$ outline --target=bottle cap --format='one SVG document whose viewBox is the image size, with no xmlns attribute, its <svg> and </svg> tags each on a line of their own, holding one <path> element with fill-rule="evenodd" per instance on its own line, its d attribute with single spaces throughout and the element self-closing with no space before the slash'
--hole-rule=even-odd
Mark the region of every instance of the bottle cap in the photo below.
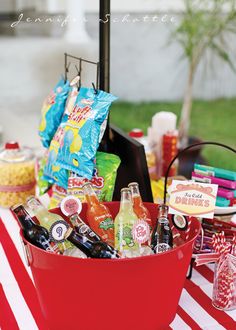
<svg viewBox="0 0 236 330">
<path fill-rule="evenodd" d="M 165 212 L 163 211 L 168 212 L 169 207 L 165 204 L 159 204 L 158 207 L 158 211 L 161 212 L 163 212 L 161 211 Z"/>
<path fill-rule="evenodd" d="M 16 204 L 15 204 L 10 207 L 10 210 L 13 211 L 18 208 L 21 207 L 22 207 L 24 206 L 20 203 Z"/>
<path fill-rule="evenodd" d="M 125 187 L 121 189 L 121 192 L 125 191 L 129 191 L 130 193 L 130 189 L 126 187 Z"/>
<path fill-rule="evenodd" d="M 70 216 L 76 213 L 79 215 L 82 209 L 82 204 L 80 200 L 72 195 L 70 195 L 66 197 L 61 201 L 60 208 L 62 212 L 65 216 Z"/>
<path fill-rule="evenodd" d="M 37 199 L 39 198 L 37 198 L 33 195 L 32 195 L 26 198 L 26 200 L 27 205 L 29 204 L 27 203 L 34 205 L 42 205 L 42 203 Z"/>
<path fill-rule="evenodd" d="M 138 186 L 140 185 L 136 182 L 132 182 L 128 184 L 128 187 L 135 185 L 139 185 Z"/>
</svg>

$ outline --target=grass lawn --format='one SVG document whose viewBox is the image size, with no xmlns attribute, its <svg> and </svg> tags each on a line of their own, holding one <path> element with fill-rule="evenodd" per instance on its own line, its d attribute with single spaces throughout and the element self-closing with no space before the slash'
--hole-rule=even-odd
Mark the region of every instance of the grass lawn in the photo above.
<svg viewBox="0 0 236 330">
<path fill-rule="evenodd" d="M 190 135 L 199 137 L 203 140 L 220 142 L 236 148 L 236 99 L 220 99 L 213 101 L 194 101 L 192 112 Z M 174 112 L 179 117 L 181 106 L 181 102 L 168 103 L 166 102 L 144 103 L 139 103 L 117 102 L 112 105 L 111 116 L 111 122 L 125 131 L 128 132 L 133 128 L 139 128 L 143 129 L 146 135 L 147 128 L 151 123 L 151 118 L 156 112 L 163 111 L 167 111 Z M 213 146 L 209 146 L 204 148 L 203 154 L 208 161 L 209 165 L 234 170 L 236 171 L 236 154 L 218 147 Z"/>
</svg>

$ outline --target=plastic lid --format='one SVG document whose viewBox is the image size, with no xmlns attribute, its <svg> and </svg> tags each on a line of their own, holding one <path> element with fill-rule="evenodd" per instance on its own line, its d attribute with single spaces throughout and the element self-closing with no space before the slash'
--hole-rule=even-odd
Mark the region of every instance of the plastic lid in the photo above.
<svg viewBox="0 0 236 330">
<path fill-rule="evenodd" d="M 25 147 L 21 148 L 18 143 L 18 142 L 15 141 L 6 142 L 4 148 L 0 150 L 0 161 L 5 162 L 12 163 L 29 161 L 34 159 L 34 155 L 32 150 L 29 148 Z"/>
<path fill-rule="evenodd" d="M 5 145 L 5 149 L 9 150 L 10 149 L 15 149 L 13 150 L 19 149 L 19 145 L 18 142 L 16 142 L 10 141 L 12 142 L 7 142 Z"/>
<path fill-rule="evenodd" d="M 120 190 L 121 192 L 126 191 L 130 192 L 130 189 L 126 187 L 125 187 Z"/>
<path fill-rule="evenodd" d="M 129 132 L 129 136 L 135 138 L 140 138 L 144 136 L 144 134 L 142 130 L 138 128 L 133 128 L 135 129 L 131 129 L 133 130 Z"/>
</svg>

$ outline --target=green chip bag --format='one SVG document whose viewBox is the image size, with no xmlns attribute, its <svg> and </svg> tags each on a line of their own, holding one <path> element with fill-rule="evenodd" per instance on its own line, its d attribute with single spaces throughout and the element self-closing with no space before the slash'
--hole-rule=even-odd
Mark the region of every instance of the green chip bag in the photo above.
<svg viewBox="0 0 236 330">
<path fill-rule="evenodd" d="M 40 196 L 47 192 L 51 185 L 49 181 L 44 179 L 44 168 L 46 164 L 47 159 L 45 156 L 38 161 L 38 166 L 37 181 L 37 185 L 39 190 L 39 194 Z"/>
<path fill-rule="evenodd" d="M 112 199 L 115 183 L 118 168 L 120 164 L 120 158 L 114 154 L 110 154 L 101 152 L 97 152 L 96 157 L 96 163 L 92 179 L 91 180 L 81 177 L 71 171 L 68 181 L 68 188 L 65 195 L 65 190 L 62 191 L 62 189 L 54 185 L 53 193 L 51 199 L 50 207 L 52 206 L 54 207 L 59 206 L 62 199 L 67 195 L 73 195 L 80 199 L 82 203 L 85 202 L 85 198 L 83 194 L 82 185 L 87 181 L 91 182 L 92 186 L 100 201 L 112 201 Z"/>
<path fill-rule="evenodd" d="M 97 152 L 96 157 L 96 163 L 92 179 L 90 180 L 79 176 L 73 173 L 69 176 L 68 183 L 68 191 L 67 189 L 68 194 L 72 194 L 76 195 L 83 201 L 85 201 L 82 188 L 83 183 L 88 181 L 90 182 L 100 201 L 111 201 L 112 199 L 114 188 L 116 178 L 117 170 L 120 164 L 120 160 L 118 156 L 111 154 L 101 152 Z"/>
</svg>

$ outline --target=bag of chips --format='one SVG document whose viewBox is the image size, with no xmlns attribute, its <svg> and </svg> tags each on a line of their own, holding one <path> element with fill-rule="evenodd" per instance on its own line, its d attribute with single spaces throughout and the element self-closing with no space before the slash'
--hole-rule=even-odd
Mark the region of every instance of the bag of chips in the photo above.
<svg viewBox="0 0 236 330">
<path fill-rule="evenodd" d="M 97 152 L 96 157 L 96 165 L 94 171 L 93 176 L 91 180 L 81 177 L 76 174 L 71 172 L 69 176 L 68 183 L 68 187 L 67 191 L 56 185 L 54 185 L 53 189 L 53 193 L 50 202 L 50 208 L 58 207 L 62 199 L 68 195 L 74 195 L 82 201 L 80 202 L 85 202 L 85 196 L 84 198 L 82 187 L 83 183 L 88 181 L 91 182 L 92 186 L 100 201 L 111 201 L 112 199 L 115 183 L 118 168 L 120 164 L 120 160 L 118 156 L 111 154 L 101 152 Z"/>
<path fill-rule="evenodd" d="M 61 121 L 65 108 L 66 101 L 68 96 L 68 94 L 71 88 L 69 82 L 69 81 L 64 82 L 64 79 L 61 79 L 45 100 L 42 107 L 42 117 L 39 128 L 39 134 L 42 143 L 44 147 L 48 148 L 53 137 Z"/>
<path fill-rule="evenodd" d="M 63 199 L 67 196 L 67 191 L 63 188 L 59 186 L 56 184 L 55 183 L 52 187 L 52 195 L 50 199 L 49 209 L 54 209 L 52 208 L 60 207 L 60 204 Z"/>
<path fill-rule="evenodd" d="M 61 167 L 60 165 L 56 164 L 56 161 L 59 148 L 64 133 L 63 126 L 71 112 L 73 108 L 75 102 L 78 95 L 78 91 L 77 87 L 73 87 L 67 99 L 66 106 L 63 117 L 62 117 L 60 125 L 57 130 L 52 140 L 48 151 L 47 160 L 44 168 L 43 175 L 43 179 L 47 181 L 51 184 L 55 183 L 67 190 L 69 171 Z"/>
<path fill-rule="evenodd" d="M 107 117 L 110 105 L 113 101 L 117 99 L 116 97 L 103 91 L 94 92 L 94 89 L 81 87 L 73 109 L 69 116 L 67 121 L 61 125 L 62 132 L 62 136 L 56 162 L 61 167 L 76 173 L 80 176 L 89 179 L 91 179 L 93 175 L 94 165 L 94 160 L 99 143 L 99 137 L 101 140 L 101 126 Z"/>
<path fill-rule="evenodd" d="M 43 174 L 43 179 L 47 181 L 51 184 L 56 183 L 65 189 L 67 189 L 69 171 L 56 164 L 57 156 L 60 144 L 61 138 L 61 134 L 63 134 L 61 127 L 59 126 L 55 135 L 54 136 L 53 140 L 51 142 L 46 161 Z"/>
</svg>

